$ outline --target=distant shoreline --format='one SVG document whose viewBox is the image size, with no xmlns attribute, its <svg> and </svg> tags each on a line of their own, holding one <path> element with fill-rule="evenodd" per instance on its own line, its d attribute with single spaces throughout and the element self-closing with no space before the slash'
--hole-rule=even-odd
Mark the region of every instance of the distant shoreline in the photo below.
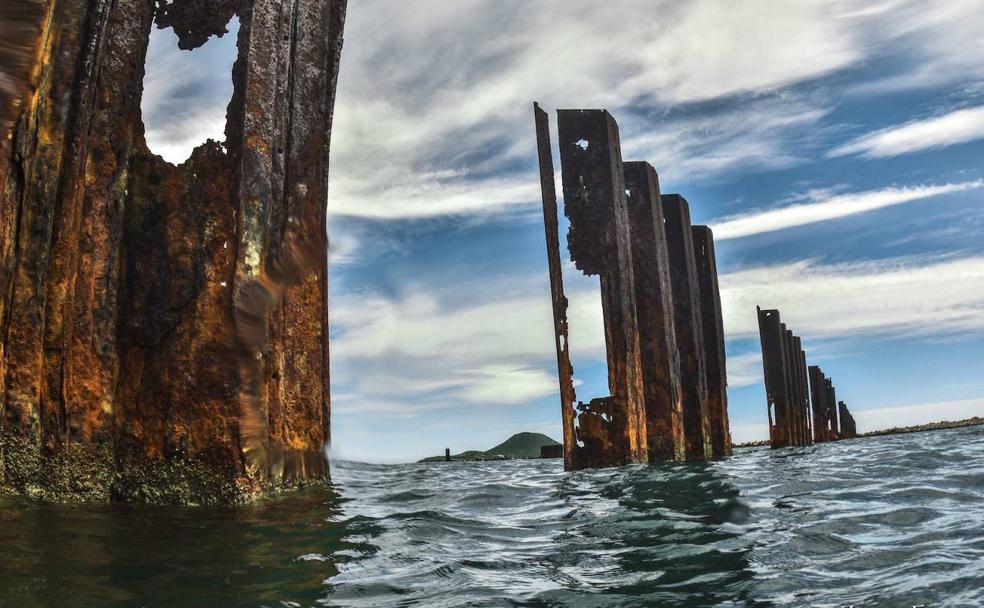
<svg viewBox="0 0 984 608">
<path fill-rule="evenodd" d="M 975 416 L 975 417 L 957 421 L 944 421 L 911 426 L 899 427 L 894 427 L 887 429 L 872 431 L 867 433 L 859 434 L 855 439 L 870 437 L 913 433 L 984 425 L 984 418 Z M 769 446 L 770 444 L 769 440 L 760 440 L 762 441 L 747 442 L 733 445 L 735 449 Z"/>
</svg>

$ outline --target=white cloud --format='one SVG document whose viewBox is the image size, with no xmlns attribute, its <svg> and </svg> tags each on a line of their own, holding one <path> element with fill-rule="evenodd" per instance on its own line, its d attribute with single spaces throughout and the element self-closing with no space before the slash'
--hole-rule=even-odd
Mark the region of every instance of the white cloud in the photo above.
<svg viewBox="0 0 984 608">
<path fill-rule="evenodd" d="M 377 357 L 394 352 L 413 357 L 440 357 L 475 363 L 494 357 L 506 360 L 544 353 L 545 344 L 552 350 L 553 340 L 549 292 L 508 294 L 486 301 L 452 307 L 429 292 L 411 290 L 395 299 L 376 295 L 353 294 L 336 298 L 332 310 L 332 321 L 343 330 L 333 342 L 333 358 L 356 358 Z"/>
<path fill-rule="evenodd" d="M 492 403 L 517 404 L 556 393 L 559 389 L 557 376 L 547 370 L 509 364 L 484 365 L 473 372 L 475 377 L 462 396 L 465 401 L 479 404 Z"/>
<path fill-rule="evenodd" d="M 514 405 L 556 392 L 555 359 L 548 287 L 544 281 L 512 278 L 461 286 L 455 291 L 426 291 L 412 288 L 395 297 L 353 292 L 333 299 L 331 315 L 336 333 L 332 342 L 333 381 L 340 385 L 335 402 L 344 408 L 384 403 L 387 412 L 474 405 Z M 955 259 L 913 259 L 828 265 L 805 261 L 727 273 L 720 277 L 726 331 L 729 339 L 757 336 L 756 305 L 779 308 L 800 334 L 818 337 L 842 337 L 863 334 L 933 336 L 984 332 L 984 301 L 978 286 L 984 283 L 984 256 Z M 573 281 L 568 289 L 572 352 L 576 361 L 603 361 L 605 349 L 599 294 L 592 281 Z M 761 380 L 761 362 L 759 352 L 744 352 L 729 356 L 729 383 L 733 388 L 752 385 Z M 477 294 L 471 301 L 459 302 L 461 292 Z"/>
<path fill-rule="evenodd" d="M 768 422 L 764 415 L 762 418 L 738 423 L 731 421 L 730 428 L 732 440 L 735 444 L 765 440 L 769 438 Z"/>
<path fill-rule="evenodd" d="M 847 336 L 870 333 L 886 335 L 933 335 L 984 332 L 984 298 L 979 287 L 984 283 L 984 257 L 976 256 L 956 259 L 918 258 L 825 265 L 808 260 L 785 264 L 747 269 L 721 275 L 720 282 L 726 332 L 730 338 L 757 336 L 756 306 L 781 309 L 784 320 L 793 324 L 800 335 L 821 336 Z"/>
<path fill-rule="evenodd" d="M 831 151 L 828 156 L 861 155 L 868 158 L 881 158 L 934 149 L 965 143 L 984 138 L 984 106 L 956 110 L 944 115 L 918 120 L 866 134 Z"/>
<path fill-rule="evenodd" d="M 544 277 L 505 276 L 435 289 L 408 282 L 393 295 L 371 292 L 347 292 L 332 298 L 333 339 L 332 344 L 333 411 L 339 423 L 339 441 L 362 458 L 379 458 L 379 454 L 438 453 L 425 445 L 452 439 L 402 437 L 391 446 L 369 450 L 351 435 L 366 425 L 403 428 L 427 415 L 429 432 L 435 433 L 431 420 L 446 420 L 450 425 L 440 437 L 457 438 L 466 424 L 469 435 L 483 436 L 502 408 L 521 407 L 556 394 L 557 386 L 549 291 Z M 726 330 L 729 340 L 757 337 L 756 304 L 780 308 L 799 333 L 819 339 L 862 335 L 939 337 L 953 334 L 965 338 L 984 333 L 984 301 L 978 286 L 984 283 L 984 256 L 961 258 L 923 258 L 830 265 L 807 261 L 729 272 L 720 277 Z M 576 367 L 586 361 L 604 362 L 604 337 L 596 278 L 578 278 L 567 275 L 572 349 Z M 729 387 L 733 389 L 761 383 L 761 356 L 754 350 L 729 354 Z M 732 430 L 736 442 L 765 438 L 765 422 L 745 416 L 733 419 Z M 926 420 L 957 416 L 958 409 L 939 409 Z M 855 408 L 859 424 L 864 428 L 867 413 Z"/>
<path fill-rule="evenodd" d="M 538 201 L 530 107 L 534 98 L 547 107 L 607 107 L 621 120 L 625 156 L 649 160 L 671 181 L 698 176 L 703 181 L 739 168 L 774 168 L 804 162 L 824 137 L 820 122 L 841 97 L 839 90 L 818 85 L 807 92 L 794 86 L 869 62 L 885 73 L 878 86 L 915 87 L 954 82 L 966 87 L 983 78 L 984 53 L 976 17 L 984 8 L 981 0 L 958 0 L 930 5 L 913 1 L 882 2 L 859 10 L 856 2 L 833 0 L 728 3 L 718 0 L 681 3 L 647 0 L 619 0 L 602 4 L 585 0 L 545 0 L 537 3 L 428 0 L 398 5 L 382 0 L 370 0 L 350 9 L 333 141 L 331 210 L 336 214 L 388 218 L 495 212 Z M 384 13 L 401 28 L 382 28 L 377 16 Z M 875 86 L 868 76 L 862 86 Z"/>
<path fill-rule="evenodd" d="M 929 3 L 919 0 L 891 0 L 867 7 L 859 11 L 857 2 L 848 0 L 841 3 L 844 16 L 852 21 L 857 35 L 870 41 L 869 51 L 874 57 L 885 56 L 891 61 L 886 63 L 881 77 L 865 81 L 853 88 L 858 92 L 883 93 L 911 89 L 950 85 L 971 86 L 984 79 L 984 39 L 980 34 L 980 17 L 984 10 L 984 0 L 951 0 Z"/>
<path fill-rule="evenodd" d="M 846 217 L 887 207 L 948 194 L 984 187 L 984 179 L 953 184 L 892 187 L 876 190 L 843 194 L 813 201 L 769 210 L 754 211 L 724 218 L 711 222 L 715 239 L 722 240 L 738 238 Z"/>
<path fill-rule="evenodd" d="M 758 384 L 763 381 L 763 365 L 761 353 L 757 350 L 740 354 L 728 354 L 727 359 L 727 380 L 729 388 L 738 388 Z"/>
<path fill-rule="evenodd" d="M 744 101 L 714 117 L 639 117 L 636 135 L 651 130 L 650 144 L 672 141 L 674 153 L 659 145 L 662 172 L 680 176 L 686 171 L 716 171 L 745 162 L 782 163 L 793 157 L 781 144 L 784 134 L 824 115 L 813 103 L 775 94 L 786 86 L 835 71 L 861 59 L 863 48 L 831 4 L 783 1 L 730 4 L 709 0 L 685 3 L 626 0 L 603 5 L 585 0 L 547 0 L 540 2 L 442 2 L 435 0 L 396 4 L 377 0 L 350 7 L 332 145 L 331 212 L 389 218 L 496 211 L 514 204 L 538 201 L 531 105 L 535 98 L 548 107 L 606 107 L 624 117 L 642 107 L 673 106 L 739 95 Z M 400 28 L 380 28 L 380 14 Z"/>
</svg>

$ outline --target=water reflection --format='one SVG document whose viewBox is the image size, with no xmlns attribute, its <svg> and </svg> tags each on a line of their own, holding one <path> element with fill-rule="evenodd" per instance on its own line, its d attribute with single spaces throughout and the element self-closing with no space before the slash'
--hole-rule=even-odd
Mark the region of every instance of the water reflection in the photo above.
<svg viewBox="0 0 984 608">
<path fill-rule="evenodd" d="M 261 506 L 220 509 L 153 508 L 126 506 L 64 506 L 0 499 L 0 557 L 0 606 L 94 605 L 105 606 L 272 606 L 288 599 L 306 606 L 324 597 L 323 581 L 338 573 L 337 565 L 356 545 L 345 540 L 351 529 L 339 518 L 339 496 L 331 490 L 320 490 Z"/>
</svg>

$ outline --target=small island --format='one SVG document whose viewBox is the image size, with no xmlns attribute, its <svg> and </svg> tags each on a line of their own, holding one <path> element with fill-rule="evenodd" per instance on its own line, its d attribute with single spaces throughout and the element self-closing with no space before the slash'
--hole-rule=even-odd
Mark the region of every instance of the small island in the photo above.
<svg viewBox="0 0 984 608">
<path fill-rule="evenodd" d="M 526 432 L 521 432 L 515 434 L 500 444 L 486 451 L 470 450 L 452 456 L 451 461 L 476 461 L 526 459 L 541 459 L 541 448 L 548 446 L 560 446 L 561 444 L 548 436 L 540 433 Z M 444 455 L 425 458 L 418 462 L 446 462 Z"/>
</svg>

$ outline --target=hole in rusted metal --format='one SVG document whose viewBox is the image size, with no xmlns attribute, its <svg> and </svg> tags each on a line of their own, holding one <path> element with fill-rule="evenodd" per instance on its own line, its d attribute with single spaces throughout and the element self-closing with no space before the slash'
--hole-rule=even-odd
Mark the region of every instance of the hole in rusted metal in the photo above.
<svg viewBox="0 0 984 608">
<path fill-rule="evenodd" d="M 223 141 L 226 122 L 226 109 L 233 93 L 232 67 L 237 55 L 236 40 L 239 28 L 239 17 L 233 16 L 221 27 L 192 32 L 180 22 L 169 24 L 176 19 L 159 12 L 151 33 L 146 58 L 141 110 L 148 149 L 173 164 L 180 164 L 190 157 L 195 148 L 209 140 Z"/>
</svg>

